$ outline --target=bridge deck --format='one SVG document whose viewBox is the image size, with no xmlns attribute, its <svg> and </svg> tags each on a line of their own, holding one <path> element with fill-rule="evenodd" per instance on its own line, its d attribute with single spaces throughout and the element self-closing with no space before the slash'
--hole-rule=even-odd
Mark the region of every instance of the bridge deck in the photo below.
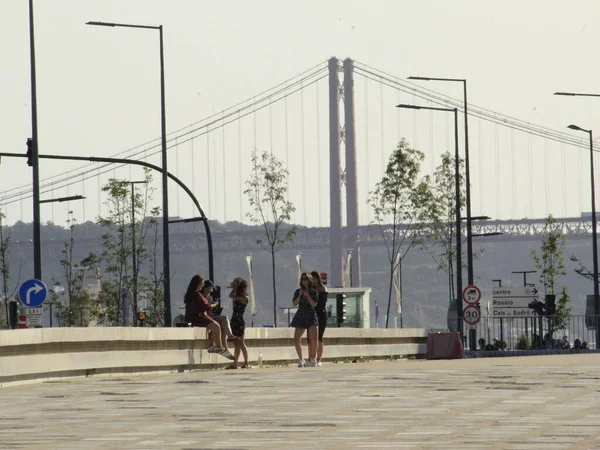
<svg viewBox="0 0 600 450">
<path fill-rule="evenodd" d="M 2 448 L 61 449 L 102 449 L 283 448 L 398 448 L 493 449 L 500 448 L 555 449 L 600 447 L 599 389 L 600 355 L 587 354 L 449 361 L 405 361 L 358 364 L 330 364 L 320 368 L 289 367 L 230 371 L 204 371 L 178 374 L 76 379 L 12 387 L 0 390 L 0 398 L 5 406 L 0 414 Z"/>
</svg>

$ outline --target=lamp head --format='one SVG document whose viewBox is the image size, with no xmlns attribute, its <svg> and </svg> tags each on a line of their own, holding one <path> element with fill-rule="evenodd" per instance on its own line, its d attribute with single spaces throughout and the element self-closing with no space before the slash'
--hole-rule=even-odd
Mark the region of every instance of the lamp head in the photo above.
<svg viewBox="0 0 600 450">
<path fill-rule="evenodd" d="M 571 124 L 571 125 L 568 126 L 568 128 L 573 130 L 580 131 L 587 131 L 576 125 Z"/>
<path fill-rule="evenodd" d="M 415 109 L 420 109 L 422 108 L 416 105 L 404 104 L 400 104 L 395 106 L 398 108 Z"/>
<path fill-rule="evenodd" d="M 115 27 L 116 25 L 115 23 L 111 23 L 95 21 L 90 21 L 86 22 L 87 25 L 100 26 Z"/>
</svg>

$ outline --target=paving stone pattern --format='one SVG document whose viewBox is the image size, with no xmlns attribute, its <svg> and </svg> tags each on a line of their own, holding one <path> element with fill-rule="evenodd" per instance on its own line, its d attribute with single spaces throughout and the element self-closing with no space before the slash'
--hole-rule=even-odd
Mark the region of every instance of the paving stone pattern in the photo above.
<svg viewBox="0 0 600 450">
<path fill-rule="evenodd" d="M 295 449 L 365 448 L 388 449 L 600 449 L 600 355 L 554 355 L 522 358 L 498 358 L 452 361 L 410 361 L 327 364 L 321 368 L 285 367 L 230 371 L 222 370 L 200 371 L 163 375 L 134 375 L 61 380 L 0 388 L 0 448 L 5 449 Z"/>
</svg>

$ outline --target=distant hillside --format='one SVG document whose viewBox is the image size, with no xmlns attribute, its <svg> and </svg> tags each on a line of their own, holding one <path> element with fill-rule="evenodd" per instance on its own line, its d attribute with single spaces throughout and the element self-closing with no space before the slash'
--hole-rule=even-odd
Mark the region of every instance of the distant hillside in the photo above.
<svg viewBox="0 0 600 450">
<path fill-rule="evenodd" d="M 435 265 L 429 255 L 419 249 L 413 249 L 403 262 L 404 304 L 404 327 L 445 327 L 448 299 L 446 274 L 435 270 Z M 530 251 L 539 249 L 540 242 L 493 242 L 485 243 L 485 239 L 478 239 L 474 248 L 483 248 L 484 252 L 475 262 L 474 270 L 476 283 L 485 291 L 493 287 L 492 279 L 504 279 L 506 284 L 522 285 L 522 276 L 512 275 L 511 271 L 535 269 Z M 372 288 L 371 299 L 373 309 L 375 299 L 379 303 L 381 316 L 385 310 L 389 279 L 387 254 L 384 247 L 370 247 L 361 249 L 362 283 Z M 173 316 L 177 315 L 182 303 L 182 298 L 189 279 L 196 273 L 209 276 L 206 253 L 174 252 L 170 255 L 173 274 L 172 289 Z M 572 297 L 574 314 L 583 314 L 585 296 L 593 291 L 591 283 L 577 276 L 573 271 L 574 264 L 568 260 L 573 253 L 580 258 L 585 265 L 591 266 L 591 243 L 581 240 L 567 242 L 565 257 L 568 272 L 563 281 L 568 287 Z M 256 325 L 261 326 L 272 322 L 271 264 L 269 254 L 258 247 L 252 252 L 256 286 L 257 306 L 257 316 Z M 44 281 L 51 285 L 54 280 L 63 281 L 60 265 L 62 242 L 68 238 L 68 230 L 51 224 L 47 224 L 42 227 Z M 11 235 L 11 249 L 10 262 L 13 272 L 13 283 L 17 283 L 18 267 L 22 264 L 21 280 L 33 276 L 32 259 L 31 225 L 20 222 L 9 228 Z M 277 254 L 277 280 L 278 306 L 289 306 L 295 285 L 297 274 L 295 250 L 286 250 L 285 245 Z M 225 286 L 236 276 L 248 277 L 245 258 L 247 252 L 215 252 L 215 283 Z M 91 222 L 76 226 L 77 246 L 75 260 L 79 260 L 90 252 L 100 252 L 102 228 Z M 306 270 L 329 271 L 329 249 L 302 250 L 303 266 Z M 224 231 L 246 230 L 253 227 L 233 222 L 225 224 L 210 221 L 213 232 Z M 171 226 L 171 239 L 175 240 L 184 233 L 189 237 L 190 225 Z M 202 225 L 192 224 L 199 234 L 204 234 Z M 537 281 L 537 277 L 528 277 L 529 282 Z M 288 323 L 281 314 L 281 324 Z M 466 285 L 466 270 L 463 277 Z M 226 308 L 227 315 L 232 312 Z"/>
</svg>

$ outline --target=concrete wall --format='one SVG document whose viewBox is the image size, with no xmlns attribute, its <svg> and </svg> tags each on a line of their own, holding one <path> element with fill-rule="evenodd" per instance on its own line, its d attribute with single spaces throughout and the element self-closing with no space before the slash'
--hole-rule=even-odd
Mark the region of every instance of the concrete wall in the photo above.
<svg viewBox="0 0 600 450">
<path fill-rule="evenodd" d="M 226 366 L 230 362 L 222 356 L 207 352 L 206 330 L 202 328 L 140 328 L 122 327 L 98 328 L 60 328 L 9 330 L 0 330 L 0 384 L 41 380 L 70 376 L 91 376 L 95 374 L 161 371 L 178 371 Z M 324 340 L 324 360 L 329 361 L 339 360 L 370 359 L 416 356 L 425 357 L 428 329 L 372 329 L 328 328 Z M 255 364 L 260 351 L 265 365 L 288 364 L 297 361 L 293 343 L 293 328 L 246 328 L 246 339 L 250 361 Z M 304 355 L 307 356 L 306 338 L 304 340 Z"/>
</svg>

